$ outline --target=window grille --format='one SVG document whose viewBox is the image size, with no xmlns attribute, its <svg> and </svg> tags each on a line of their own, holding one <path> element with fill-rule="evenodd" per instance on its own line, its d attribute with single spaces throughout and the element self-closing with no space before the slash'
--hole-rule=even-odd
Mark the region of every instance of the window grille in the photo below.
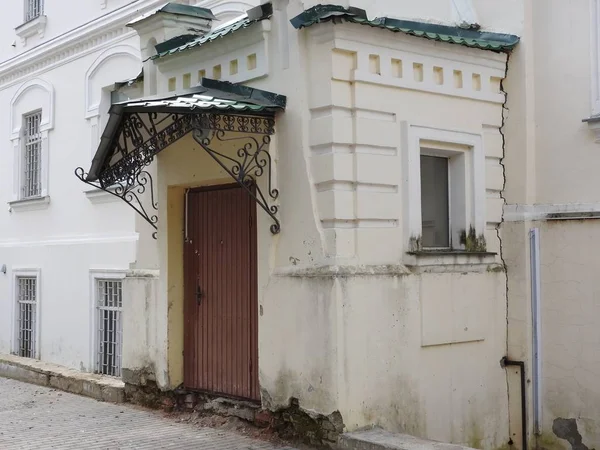
<svg viewBox="0 0 600 450">
<path fill-rule="evenodd" d="M 41 195 L 41 135 L 40 131 L 41 111 L 24 116 L 24 121 L 24 175 L 22 189 L 22 194 L 23 198 L 37 197 Z"/>
<path fill-rule="evenodd" d="M 43 13 L 43 0 L 25 0 L 25 22 L 28 22 L 42 15 Z"/>
<path fill-rule="evenodd" d="M 122 282 L 119 280 L 97 280 L 97 317 L 98 349 L 96 369 L 97 373 L 120 377 L 121 373 L 122 339 Z"/>
<path fill-rule="evenodd" d="M 37 300 L 36 296 L 37 290 L 37 279 L 34 277 L 17 277 L 17 294 L 18 316 L 18 355 L 24 357 L 35 358 L 36 350 L 36 326 Z"/>
</svg>

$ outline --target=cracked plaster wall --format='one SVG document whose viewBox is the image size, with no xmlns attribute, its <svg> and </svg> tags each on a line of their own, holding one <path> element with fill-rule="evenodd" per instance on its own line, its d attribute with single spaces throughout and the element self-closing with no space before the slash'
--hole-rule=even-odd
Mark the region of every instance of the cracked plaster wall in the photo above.
<svg viewBox="0 0 600 450">
<path fill-rule="evenodd" d="M 591 115 L 592 62 L 593 58 L 590 13 L 591 2 L 566 2 L 553 0 L 543 3 L 524 1 L 522 40 L 510 57 L 508 75 L 504 85 L 508 95 L 505 132 L 506 202 L 516 211 L 539 208 L 542 213 L 559 208 L 564 211 L 581 209 L 597 203 L 599 184 L 596 172 L 600 160 L 593 134 L 581 120 Z M 541 437 L 532 435 L 532 410 L 528 416 L 530 443 L 547 449 L 598 448 L 600 423 L 597 348 L 599 343 L 597 293 L 597 258 L 592 248 L 599 236 L 595 220 L 554 222 L 532 221 L 524 214 L 502 224 L 503 247 L 508 270 L 508 354 L 512 359 L 525 359 L 529 378 L 531 355 L 531 327 L 529 247 L 528 233 L 531 228 L 539 226 L 541 233 L 542 375 L 543 417 Z M 518 374 L 510 375 L 511 438 L 520 443 L 520 422 Z M 570 39 L 557 35 L 556 28 L 560 26 Z M 528 383 L 528 401 L 531 406 L 531 383 Z"/>
<path fill-rule="evenodd" d="M 508 433 L 505 373 L 498 363 L 505 350 L 505 279 L 495 255 L 486 260 L 453 258 L 407 268 L 405 251 L 402 156 L 408 150 L 402 124 L 410 123 L 480 136 L 485 153 L 484 231 L 490 252 L 500 251 L 496 228 L 501 219 L 502 170 L 498 160 L 502 156 L 500 79 L 504 73 L 505 56 L 370 29 L 341 26 L 340 46 L 334 45 L 332 24 L 322 24 L 305 31 L 281 30 L 278 21 L 298 13 L 299 2 L 291 2 L 289 10 L 276 8 L 275 16 L 263 30 L 268 39 L 269 76 L 246 81 L 248 85 L 288 95 L 288 109 L 277 118 L 275 138 L 271 145 L 275 162 L 276 186 L 280 191 L 282 233 L 274 237 L 268 233 L 269 218 L 259 211 L 259 337 L 260 381 L 264 405 L 274 408 L 287 406 L 291 397 L 298 398 L 302 408 L 324 414 L 339 410 L 349 430 L 375 424 L 397 431 L 490 449 L 504 445 Z M 173 388 L 181 378 L 176 334 L 180 332 L 181 297 L 180 248 L 182 188 L 222 178 L 194 167 L 206 167 L 193 153 L 193 142 L 185 138 L 159 156 L 160 232 L 170 235 L 161 244 L 161 274 L 159 301 L 169 312 L 169 383 Z M 407 80 L 412 78 L 412 56 L 424 69 L 424 84 L 416 88 L 394 85 L 388 63 L 396 52 L 404 50 Z M 465 90 L 454 93 L 452 72 L 446 72 L 446 84 L 442 87 L 433 80 L 434 67 L 441 68 L 458 64 L 465 74 Z M 195 61 L 243 44 L 236 35 L 193 53 Z M 164 91 L 168 77 L 190 71 L 174 58 L 169 65 L 169 75 L 158 73 L 159 89 Z M 353 82 L 351 73 L 359 59 L 365 79 Z M 474 70 L 482 84 L 471 89 L 471 77 Z"/>
</svg>

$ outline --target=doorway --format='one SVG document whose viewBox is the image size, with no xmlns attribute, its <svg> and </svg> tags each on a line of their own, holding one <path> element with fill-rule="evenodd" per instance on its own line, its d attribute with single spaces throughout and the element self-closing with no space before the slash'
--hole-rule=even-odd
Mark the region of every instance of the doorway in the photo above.
<svg viewBox="0 0 600 450">
<path fill-rule="evenodd" d="M 187 233 L 184 248 L 184 384 L 185 388 L 250 400 L 260 400 L 258 376 L 258 303 L 257 268 L 256 204 L 250 195 L 237 184 L 194 189 L 187 191 L 185 216 Z"/>
</svg>

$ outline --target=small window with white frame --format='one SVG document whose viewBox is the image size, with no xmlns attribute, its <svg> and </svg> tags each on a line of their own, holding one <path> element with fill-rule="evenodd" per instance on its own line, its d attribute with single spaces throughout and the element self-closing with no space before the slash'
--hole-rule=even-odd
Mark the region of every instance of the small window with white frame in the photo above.
<svg viewBox="0 0 600 450">
<path fill-rule="evenodd" d="M 410 141 L 404 160 L 406 170 L 405 185 L 407 249 L 409 253 L 451 251 L 485 252 L 485 239 L 483 235 L 485 224 L 485 158 L 480 135 L 412 125 L 408 125 L 405 129 Z"/>
<path fill-rule="evenodd" d="M 122 289 L 122 280 L 118 278 L 114 278 L 94 277 L 95 291 L 96 315 L 96 355 L 95 372 L 100 374 L 121 377 L 122 359 L 123 328 L 122 311 L 123 302 Z"/>
<path fill-rule="evenodd" d="M 21 199 L 27 199 L 41 197 L 42 185 L 41 181 L 42 171 L 41 163 L 42 159 L 42 138 L 40 126 L 42 115 L 42 111 L 37 111 L 23 116 L 23 145 L 22 168 Z"/>
<path fill-rule="evenodd" d="M 43 15 L 44 0 L 24 0 L 24 5 L 25 9 L 24 14 L 25 15 L 24 20 L 26 22 L 33 20 Z"/>
</svg>

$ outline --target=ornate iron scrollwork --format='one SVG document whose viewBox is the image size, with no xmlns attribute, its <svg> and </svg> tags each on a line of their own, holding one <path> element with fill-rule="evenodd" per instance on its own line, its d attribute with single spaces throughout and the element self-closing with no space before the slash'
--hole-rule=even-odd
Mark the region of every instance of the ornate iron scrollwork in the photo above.
<svg viewBox="0 0 600 450">
<path fill-rule="evenodd" d="M 269 197 L 275 201 L 279 195 L 279 191 L 272 186 L 271 156 L 267 149 L 271 140 L 270 135 L 263 135 L 260 140 L 248 135 L 230 137 L 226 137 L 225 131 L 221 130 L 214 131 L 211 136 L 201 129 L 194 129 L 193 134 L 194 140 L 248 193 L 271 218 L 274 222 L 270 227 L 270 231 L 274 234 L 278 234 L 281 228 L 279 220 L 276 215 L 278 211 L 278 206 L 269 204 L 265 196 L 255 180 L 267 172 L 267 188 Z M 246 141 L 235 152 L 237 159 L 214 150 L 210 145 L 214 138 L 220 141 Z"/>
<path fill-rule="evenodd" d="M 268 148 L 274 129 L 274 118 L 264 116 L 250 116 L 231 114 L 218 114 L 200 111 L 196 113 L 154 112 L 129 112 L 125 114 L 113 139 L 110 151 L 105 156 L 101 167 L 96 173 L 98 181 L 89 181 L 87 173 L 79 166 L 75 171 L 75 175 L 86 184 L 102 190 L 123 200 L 147 221 L 157 231 L 158 217 L 156 213 L 158 209 L 151 174 L 143 169 L 152 163 L 155 155 L 192 131 L 194 138 L 200 145 L 260 206 L 275 221 L 269 228 L 274 235 L 280 232 L 280 223 L 277 217 L 278 207 L 270 204 L 256 182 L 266 171 L 268 194 L 272 201 L 278 199 L 279 193 L 272 185 L 272 163 Z M 236 151 L 237 158 L 225 155 L 214 150 L 211 146 L 212 139 L 223 141 L 244 141 Z M 150 206 L 145 206 L 141 199 L 148 189 L 150 194 Z M 157 235 L 155 230 L 153 237 Z"/>
<path fill-rule="evenodd" d="M 126 180 L 118 181 L 110 186 L 105 186 L 100 182 L 88 182 L 87 175 L 80 166 L 75 171 L 75 176 L 83 182 L 98 189 L 102 190 L 124 201 L 149 223 L 156 231 L 157 229 L 158 215 L 154 212 L 158 210 L 158 205 L 155 199 L 155 195 L 152 176 L 147 170 L 139 170 L 127 177 Z M 148 191 L 150 195 L 150 206 L 145 206 L 142 197 Z M 157 239 L 157 232 L 153 231 L 153 238 Z"/>
</svg>

